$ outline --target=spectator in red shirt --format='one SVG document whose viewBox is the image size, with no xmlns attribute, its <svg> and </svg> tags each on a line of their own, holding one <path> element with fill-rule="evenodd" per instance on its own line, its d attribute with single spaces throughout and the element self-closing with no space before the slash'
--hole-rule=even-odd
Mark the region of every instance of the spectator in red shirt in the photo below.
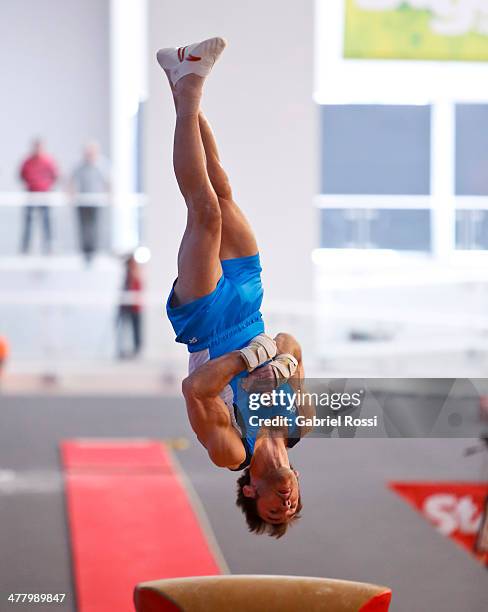
<svg viewBox="0 0 488 612">
<path fill-rule="evenodd" d="M 125 295 L 119 307 L 117 322 L 117 333 L 118 355 L 120 359 L 134 358 L 139 354 L 142 347 L 142 337 L 141 333 L 142 321 L 142 306 L 140 296 L 143 290 L 142 276 L 140 268 L 133 255 L 130 255 L 125 262 L 125 276 L 123 286 L 123 292 L 130 292 L 130 303 L 125 303 Z M 128 324 L 132 327 L 133 348 L 130 352 L 124 349 L 124 335 Z"/>
<path fill-rule="evenodd" d="M 3 370 L 9 355 L 9 346 L 7 341 L 5 337 L 0 336 L 0 384 L 1 382 Z"/>
<path fill-rule="evenodd" d="M 58 178 L 58 170 L 54 161 L 46 152 L 43 143 L 40 139 L 36 139 L 33 143 L 32 153 L 23 163 L 20 170 L 20 176 L 26 187 L 29 192 L 49 192 Z M 49 210 L 48 204 L 41 204 L 37 205 L 29 205 L 25 207 L 24 225 L 21 249 L 23 253 L 27 253 L 30 247 L 32 224 L 32 216 L 36 208 L 42 216 L 43 224 L 43 239 L 44 251 L 48 254 L 51 250 L 51 241 L 52 237 Z"/>
</svg>

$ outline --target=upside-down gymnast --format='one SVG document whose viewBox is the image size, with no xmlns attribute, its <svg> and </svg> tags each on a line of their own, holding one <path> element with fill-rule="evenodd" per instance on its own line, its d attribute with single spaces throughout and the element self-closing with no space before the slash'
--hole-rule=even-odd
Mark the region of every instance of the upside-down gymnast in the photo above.
<svg viewBox="0 0 488 612">
<path fill-rule="evenodd" d="M 289 463 L 288 452 L 308 431 L 294 424 L 293 418 L 283 426 L 251 425 L 260 419 L 281 414 L 307 414 L 313 409 L 299 405 L 250 408 L 248 392 L 254 382 L 272 381 L 273 388 L 297 388 L 304 375 L 300 345 L 290 334 L 280 333 L 274 339 L 266 335 L 260 308 L 263 296 L 260 260 L 255 236 L 243 213 L 234 201 L 228 178 L 221 164 L 214 135 L 200 107 L 204 82 L 227 43 L 221 38 L 213 38 L 187 47 L 161 49 L 156 56 L 167 76 L 173 95 L 176 112 L 173 163 L 178 184 L 187 206 L 187 223 L 178 254 L 178 275 L 167 302 L 167 313 L 176 334 L 176 341 L 187 345 L 189 352 L 189 374 L 182 387 L 191 426 L 216 466 L 233 470 L 245 470 L 238 480 L 237 504 L 245 514 L 250 531 L 280 537 L 298 517 L 302 507 L 298 474 Z"/>
</svg>

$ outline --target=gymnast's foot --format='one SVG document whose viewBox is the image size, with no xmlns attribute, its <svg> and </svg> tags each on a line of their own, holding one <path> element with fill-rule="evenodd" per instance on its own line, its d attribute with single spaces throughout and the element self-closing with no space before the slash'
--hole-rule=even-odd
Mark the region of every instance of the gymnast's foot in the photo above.
<svg viewBox="0 0 488 612">
<path fill-rule="evenodd" d="M 157 53 L 157 58 L 158 62 L 165 72 L 173 89 L 179 80 L 186 76 L 191 74 L 206 78 L 210 73 L 215 63 L 227 45 L 225 39 L 219 37 L 215 37 L 185 47 L 160 49 Z"/>
</svg>

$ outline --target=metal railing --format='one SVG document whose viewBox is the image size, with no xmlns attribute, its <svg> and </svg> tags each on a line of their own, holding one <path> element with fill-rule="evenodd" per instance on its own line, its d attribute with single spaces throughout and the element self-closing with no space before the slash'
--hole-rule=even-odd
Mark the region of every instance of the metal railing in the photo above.
<svg viewBox="0 0 488 612">
<path fill-rule="evenodd" d="M 31 192 L 27 191 L 13 191 L 9 192 L 0 192 L 0 208 L 5 207 L 14 207 L 37 206 L 60 207 L 72 205 L 80 206 L 107 207 L 107 206 L 124 208 L 141 207 L 145 205 L 146 201 L 146 195 L 141 193 L 127 192 L 73 193 L 66 191 Z"/>
<path fill-rule="evenodd" d="M 145 193 L 71 193 L 59 191 L 47 192 L 21 192 L 0 192 L 0 257 L 14 256 L 22 252 L 48 251 L 60 255 L 70 255 L 84 250 L 87 241 L 95 243 L 93 250 L 108 253 L 126 251 L 143 242 L 144 226 L 143 214 L 146 201 Z"/>
</svg>

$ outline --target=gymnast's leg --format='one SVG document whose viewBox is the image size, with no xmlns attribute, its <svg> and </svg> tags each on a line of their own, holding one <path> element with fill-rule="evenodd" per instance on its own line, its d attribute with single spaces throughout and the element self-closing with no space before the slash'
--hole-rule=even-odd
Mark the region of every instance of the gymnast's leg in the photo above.
<svg viewBox="0 0 488 612">
<path fill-rule="evenodd" d="M 174 169 L 179 186 L 187 206 L 187 224 L 178 254 L 178 279 L 175 286 L 173 306 L 182 305 L 213 292 L 222 273 L 219 256 L 221 237 L 221 213 L 218 199 L 208 175 L 205 152 L 201 136 L 199 122 L 200 103 L 205 78 L 196 74 L 186 74 L 173 85 L 167 71 L 172 88 L 176 110 L 176 121 L 173 158 Z"/>
<path fill-rule="evenodd" d="M 200 131 L 205 151 L 208 175 L 218 199 L 222 218 L 222 228 L 220 254 L 221 260 L 254 255 L 259 251 L 254 233 L 249 223 L 243 213 L 234 200 L 228 177 L 221 163 L 216 141 L 210 125 L 204 113 L 200 110 L 199 119 Z"/>
</svg>

